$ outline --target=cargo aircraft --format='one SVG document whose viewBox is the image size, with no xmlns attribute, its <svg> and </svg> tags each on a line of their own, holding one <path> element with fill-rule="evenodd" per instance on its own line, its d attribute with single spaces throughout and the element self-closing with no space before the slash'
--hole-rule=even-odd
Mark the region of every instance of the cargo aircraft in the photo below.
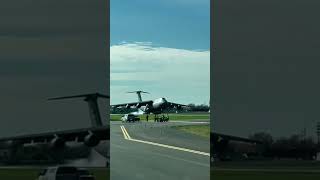
<svg viewBox="0 0 320 180">
<path fill-rule="evenodd" d="M 59 131 L 48 132 L 36 134 L 29 134 L 10 137 L 0 137 L 0 162 L 15 164 L 23 162 L 30 162 L 34 163 L 49 159 L 53 162 L 61 162 L 70 159 L 82 158 L 88 156 L 90 150 L 95 150 L 107 159 L 106 166 L 109 166 L 109 153 L 110 127 L 109 125 L 104 125 L 101 119 L 98 104 L 98 98 L 109 98 L 109 96 L 97 93 L 92 94 L 87 94 L 50 98 L 47 100 L 58 100 L 74 98 L 81 98 L 88 103 L 90 117 L 92 126 L 87 128 L 75 129 Z M 27 157 L 28 161 L 25 161 Z"/>
<path fill-rule="evenodd" d="M 228 158 L 228 155 L 233 151 L 231 147 L 230 146 L 231 142 L 238 143 L 244 143 L 248 145 L 249 146 L 254 145 L 258 145 L 264 143 L 260 141 L 252 139 L 235 136 L 229 135 L 213 132 L 211 132 L 210 135 L 210 143 L 211 149 L 210 147 L 211 153 L 211 158 L 215 157 L 215 158 L 223 161 L 226 160 L 232 160 Z"/>
<path fill-rule="evenodd" d="M 170 109 L 175 108 L 173 109 L 179 110 L 183 107 L 187 106 L 186 105 L 170 102 L 166 100 L 167 99 L 163 97 L 152 100 L 143 101 L 141 95 L 142 93 L 146 93 L 149 94 L 148 92 L 142 91 L 138 91 L 126 92 L 129 93 L 136 93 L 138 96 L 138 101 L 136 102 L 125 103 L 119 104 L 111 105 L 112 108 L 137 108 L 138 110 L 138 112 L 134 112 L 133 114 L 154 114 L 155 121 L 158 117 L 158 115 L 164 113 L 164 111 Z"/>
</svg>

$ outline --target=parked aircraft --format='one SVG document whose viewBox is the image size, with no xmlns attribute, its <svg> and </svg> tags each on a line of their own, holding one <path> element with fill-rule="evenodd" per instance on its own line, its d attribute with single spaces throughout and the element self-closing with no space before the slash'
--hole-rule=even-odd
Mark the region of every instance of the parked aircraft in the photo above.
<svg viewBox="0 0 320 180">
<path fill-rule="evenodd" d="M 138 101 L 136 102 L 125 103 L 119 104 L 111 105 L 112 108 L 138 108 L 138 112 L 133 113 L 136 114 L 154 114 L 155 116 L 155 120 L 158 119 L 158 115 L 163 113 L 164 111 L 165 110 L 175 108 L 173 109 L 179 110 L 186 105 L 175 103 L 167 101 L 165 97 L 158 98 L 154 100 L 143 101 L 141 97 L 141 93 L 147 93 L 149 92 L 139 91 L 134 91 L 126 93 L 136 93 L 138 96 Z"/>
<path fill-rule="evenodd" d="M 236 136 L 228 135 L 212 132 L 210 134 L 211 156 L 211 158 L 216 158 L 222 160 L 228 160 L 228 155 L 232 149 L 230 149 L 230 145 L 229 147 L 231 141 L 241 143 L 245 143 L 249 145 L 253 145 L 262 144 L 262 142 L 260 141 L 255 140 Z"/>
<path fill-rule="evenodd" d="M 93 94 L 86 94 L 53 98 L 47 100 L 59 100 L 73 98 L 81 98 L 88 103 L 91 122 L 92 127 L 50 132 L 35 134 L 29 134 L 11 137 L 4 137 L 0 138 L 0 161 L 8 163 L 30 162 L 33 160 L 49 160 L 56 162 L 60 162 L 69 159 L 74 159 L 89 155 L 88 152 L 92 149 L 97 149 L 98 152 L 109 160 L 109 147 L 105 142 L 110 140 L 110 125 L 103 125 L 100 114 L 98 104 L 98 98 L 109 98 L 109 96 L 97 93 Z M 28 158 L 27 162 L 24 158 Z M 107 161 L 107 167 L 109 164 Z"/>
</svg>

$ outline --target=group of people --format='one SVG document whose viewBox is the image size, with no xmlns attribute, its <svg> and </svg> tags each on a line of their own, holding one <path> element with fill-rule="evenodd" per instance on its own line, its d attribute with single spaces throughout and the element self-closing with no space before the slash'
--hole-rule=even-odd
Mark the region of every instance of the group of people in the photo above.
<svg viewBox="0 0 320 180">
<path fill-rule="evenodd" d="M 160 119 L 163 121 L 165 121 L 169 119 L 169 118 L 164 116 L 164 113 Z M 149 119 L 149 115 L 147 113 L 146 118 L 147 123 Z M 153 121 L 158 121 L 159 119 L 159 117 L 155 116 L 155 120 Z"/>
</svg>

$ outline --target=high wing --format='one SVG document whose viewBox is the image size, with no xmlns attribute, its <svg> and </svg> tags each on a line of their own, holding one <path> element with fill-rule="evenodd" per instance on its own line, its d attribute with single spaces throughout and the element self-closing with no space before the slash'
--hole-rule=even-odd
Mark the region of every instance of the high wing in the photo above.
<svg viewBox="0 0 320 180">
<path fill-rule="evenodd" d="M 126 108 L 133 107 L 139 107 L 149 105 L 151 106 L 153 102 L 154 101 L 149 100 L 151 101 L 147 101 L 135 102 L 128 103 L 118 104 L 112 105 L 110 106 L 114 108 L 123 107 L 128 107 Z"/>
<path fill-rule="evenodd" d="M 226 160 L 230 160 L 228 156 L 229 153 L 232 152 L 232 147 L 230 150 L 230 141 L 243 142 L 250 144 L 256 145 L 257 144 L 262 144 L 262 142 L 260 141 L 255 140 L 247 138 L 240 137 L 229 135 L 222 134 L 218 133 L 211 133 L 210 136 L 210 142 L 211 140 L 210 147 L 211 145 L 210 151 L 211 155 L 216 156 L 216 158 L 217 158 L 223 161 Z"/>
<path fill-rule="evenodd" d="M 225 141 L 234 141 L 250 143 L 257 144 L 262 144 L 262 142 L 260 141 L 255 140 L 247 138 L 240 137 L 236 136 L 228 135 L 217 133 L 211 133 L 211 141 L 213 141 L 213 143 L 219 142 L 224 140 Z"/>
<path fill-rule="evenodd" d="M 38 143 L 48 143 L 55 138 L 59 138 L 63 140 L 65 142 L 72 142 L 70 141 L 79 142 L 84 142 L 86 137 L 89 135 L 93 135 L 98 138 L 99 142 L 101 140 L 109 140 L 110 138 L 109 129 L 111 128 L 108 126 L 103 126 L 99 127 L 95 127 L 78 129 L 59 131 L 45 133 L 33 134 L 23 135 L 12 137 L 4 137 L 0 138 L 0 143 L 9 142 L 7 141 L 12 141 L 19 144 Z"/>
<path fill-rule="evenodd" d="M 166 102 L 168 103 L 170 107 L 186 107 L 187 105 L 180 104 L 171 102 Z"/>
</svg>

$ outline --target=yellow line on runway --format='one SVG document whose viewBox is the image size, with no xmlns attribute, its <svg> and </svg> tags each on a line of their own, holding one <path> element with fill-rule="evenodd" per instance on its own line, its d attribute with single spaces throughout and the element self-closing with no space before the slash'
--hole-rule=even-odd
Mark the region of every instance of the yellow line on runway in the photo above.
<svg viewBox="0 0 320 180">
<path fill-rule="evenodd" d="M 123 125 L 123 129 L 129 140 L 131 140 L 132 139 L 126 130 L 124 126 Z"/>
<path fill-rule="evenodd" d="M 129 139 L 128 138 L 125 132 L 124 131 L 124 126 L 120 126 L 121 129 L 125 139 Z"/>
<path fill-rule="evenodd" d="M 123 133 L 125 139 L 132 141 L 137 142 L 143 143 L 151 145 L 163 147 L 171 149 L 179 150 L 181 151 L 193 153 L 207 156 L 210 156 L 210 153 L 203 152 L 195 150 L 173 146 L 163 144 L 147 141 L 135 139 L 131 138 L 124 126 L 120 126 L 121 129 Z"/>
</svg>

